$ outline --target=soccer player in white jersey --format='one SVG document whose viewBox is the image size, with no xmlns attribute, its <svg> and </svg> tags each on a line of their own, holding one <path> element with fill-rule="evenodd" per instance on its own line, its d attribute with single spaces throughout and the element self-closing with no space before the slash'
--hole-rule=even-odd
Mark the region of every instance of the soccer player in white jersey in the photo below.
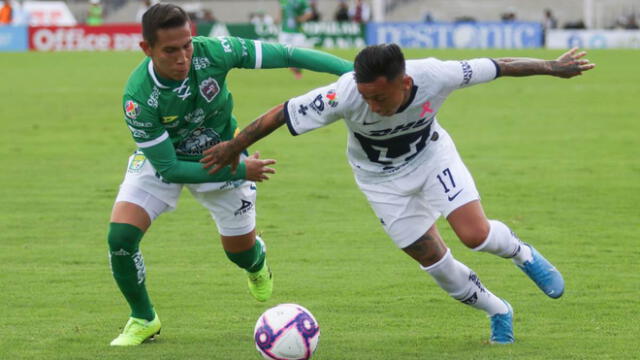
<svg viewBox="0 0 640 360">
<path fill-rule="evenodd" d="M 564 281 L 560 272 L 531 245 L 523 242 L 503 223 L 485 216 L 473 178 L 462 161 L 449 134 L 438 123 L 436 115 L 446 98 L 453 90 L 493 80 L 501 76 L 547 75 L 570 78 L 596 66 L 583 58 L 585 53 L 572 49 L 553 61 L 523 58 L 475 59 L 463 61 L 443 61 L 433 58 L 406 61 L 399 47 L 392 44 L 367 47 L 358 54 L 354 65 L 355 71 L 341 76 L 337 82 L 292 99 L 272 109 L 248 126 L 230 141 L 221 143 L 205 151 L 201 162 L 213 172 L 228 164 L 244 149 L 286 123 L 292 135 L 298 135 L 343 119 L 348 127 L 348 157 L 357 182 L 386 231 L 396 245 L 419 263 L 421 268 L 433 277 L 437 284 L 453 298 L 487 313 L 491 323 L 491 342 L 504 344 L 513 343 L 513 310 L 507 301 L 496 296 L 484 286 L 472 270 L 455 259 L 441 238 L 434 224 L 440 215 L 445 216 L 460 240 L 469 248 L 510 259 L 531 278 L 542 291 L 551 298 L 558 298 L 564 293 Z"/>
</svg>

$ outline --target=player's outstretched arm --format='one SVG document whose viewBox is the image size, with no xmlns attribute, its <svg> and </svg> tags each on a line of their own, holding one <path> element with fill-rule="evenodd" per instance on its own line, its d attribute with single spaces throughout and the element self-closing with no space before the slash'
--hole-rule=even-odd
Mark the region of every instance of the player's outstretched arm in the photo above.
<svg viewBox="0 0 640 360">
<path fill-rule="evenodd" d="M 592 69 L 596 66 L 588 60 L 582 58 L 586 55 L 586 51 L 578 52 L 578 48 L 573 48 L 554 60 L 547 60 L 527 58 L 502 58 L 494 59 L 498 65 L 501 76 L 519 76 L 542 75 L 550 75 L 563 78 L 570 78 L 582 74 L 583 71 L 587 71 Z"/>
<path fill-rule="evenodd" d="M 251 145 L 269 134 L 285 123 L 284 104 L 280 104 L 258 118 L 237 134 L 235 138 L 229 141 L 219 143 L 203 152 L 204 156 L 200 161 L 204 168 L 211 168 L 208 173 L 213 174 L 230 164 L 234 171 L 237 164 L 235 161 L 240 153 Z"/>
<path fill-rule="evenodd" d="M 353 70 L 353 62 L 348 61 L 328 53 L 316 50 L 285 46 L 281 44 L 267 43 L 262 43 L 262 49 L 263 55 L 262 64 L 262 68 L 278 68 L 295 67 L 320 72 L 342 75 Z"/>
</svg>

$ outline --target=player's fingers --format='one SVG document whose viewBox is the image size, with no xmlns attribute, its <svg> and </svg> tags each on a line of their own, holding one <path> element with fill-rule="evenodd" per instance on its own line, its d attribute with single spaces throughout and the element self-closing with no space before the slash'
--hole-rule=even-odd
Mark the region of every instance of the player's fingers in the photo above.
<svg viewBox="0 0 640 360">
<path fill-rule="evenodd" d="M 231 164 L 231 168 L 233 171 L 237 171 L 236 170 L 239 165 L 239 156 L 236 156 Z"/>
<path fill-rule="evenodd" d="M 581 71 L 589 70 L 594 68 L 595 66 L 595 64 L 584 64 L 586 65 L 582 65 L 579 67 Z"/>
<path fill-rule="evenodd" d="M 577 59 L 582 57 L 586 55 L 588 53 L 585 51 L 583 51 L 577 54 L 573 55 L 574 59 Z"/>
<path fill-rule="evenodd" d="M 262 165 L 264 166 L 276 164 L 276 160 L 272 159 L 264 159 L 266 160 L 262 160 Z"/>
<path fill-rule="evenodd" d="M 266 175 L 262 175 L 261 177 L 261 181 L 264 180 L 268 180 L 270 179 L 269 176 Z"/>
<path fill-rule="evenodd" d="M 220 170 L 222 167 L 222 165 L 218 164 L 212 168 L 208 173 L 211 174 L 213 174 Z"/>
<path fill-rule="evenodd" d="M 272 168 L 266 167 L 265 166 L 262 170 L 263 175 L 265 173 L 275 174 L 276 172 L 276 170 Z"/>
<path fill-rule="evenodd" d="M 260 158 L 260 154 L 259 151 L 257 151 L 254 153 L 255 159 L 259 159 Z"/>
</svg>

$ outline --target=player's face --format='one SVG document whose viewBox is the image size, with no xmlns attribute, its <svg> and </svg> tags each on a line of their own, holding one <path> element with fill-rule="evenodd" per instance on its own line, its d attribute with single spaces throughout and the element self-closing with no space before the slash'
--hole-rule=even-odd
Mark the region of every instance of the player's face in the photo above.
<svg viewBox="0 0 640 360">
<path fill-rule="evenodd" d="M 357 88 L 362 97 L 369 106 L 372 112 L 376 113 L 382 116 L 393 116 L 397 111 L 408 99 L 410 92 L 412 82 L 410 77 L 406 75 L 402 75 L 390 81 L 383 76 L 378 77 L 375 81 L 367 83 L 358 83 Z"/>
<path fill-rule="evenodd" d="M 140 44 L 146 55 L 152 58 L 155 69 L 160 76 L 176 81 L 183 80 L 187 77 L 190 68 L 193 51 L 191 28 L 189 22 L 182 27 L 179 27 L 157 30 L 157 39 L 154 45 L 150 46 L 145 40 Z"/>
</svg>

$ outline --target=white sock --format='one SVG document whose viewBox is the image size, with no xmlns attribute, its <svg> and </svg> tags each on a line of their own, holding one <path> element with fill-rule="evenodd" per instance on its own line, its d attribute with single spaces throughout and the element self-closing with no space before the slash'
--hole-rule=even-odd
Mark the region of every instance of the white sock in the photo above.
<svg viewBox="0 0 640 360">
<path fill-rule="evenodd" d="M 490 230 L 486 240 L 479 246 L 473 249 L 475 251 L 481 251 L 486 252 L 505 258 L 511 258 L 516 264 L 521 265 L 526 261 L 532 260 L 532 254 L 530 248 L 521 242 L 517 236 L 503 223 L 497 220 L 489 220 L 490 226 Z"/>
<path fill-rule="evenodd" d="M 454 259 L 449 248 L 444 257 L 434 264 L 430 266 L 421 268 L 432 276 L 438 285 L 448 293 L 451 297 L 475 308 L 483 310 L 490 316 L 506 313 L 508 309 L 504 302 L 483 286 L 475 273 L 468 267 Z"/>
</svg>

